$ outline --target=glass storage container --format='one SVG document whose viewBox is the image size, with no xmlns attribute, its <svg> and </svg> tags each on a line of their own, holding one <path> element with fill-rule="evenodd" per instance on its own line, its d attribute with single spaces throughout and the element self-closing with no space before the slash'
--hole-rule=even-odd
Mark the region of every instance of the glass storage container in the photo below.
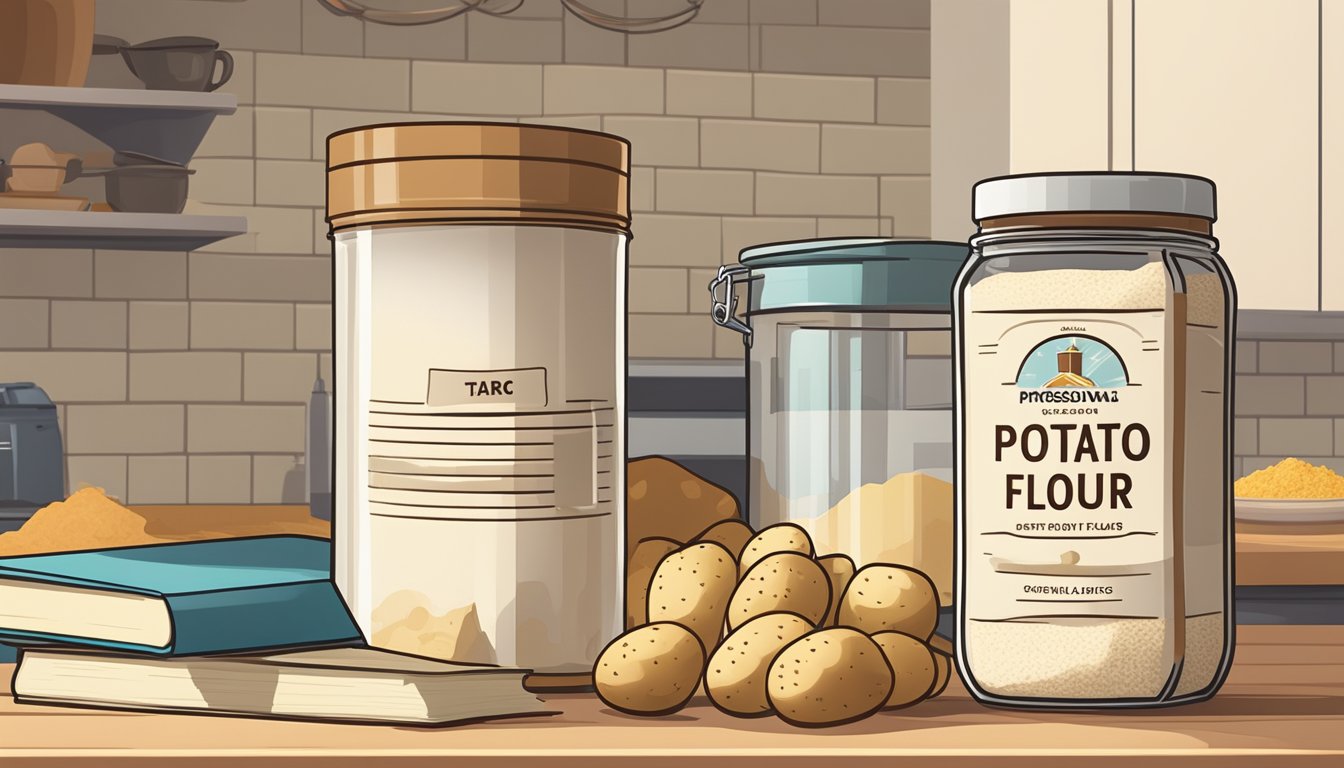
<svg viewBox="0 0 1344 768">
<path fill-rule="evenodd" d="M 958 475 L 957 662 L 966 687 L 982 702 L 1034 707 L 1124 707 L 1195 701 L 1213 696 L 1227 673 L 1233 643 L 1231 455 L 1235 296 L 1231 278 L 1216 251 L 1214 187 L 1207 179 L 1167 174 L 1103 173 L 1023 176 L 986 180 L 975 187 L 973 255 L 957 282 Z"/>
<path fill-rule="evenodd" d="M 967 254 L 966 244 L 859 238 L 792 242 L 751 247 L 741 252 L 740 265 L 723 267 L 711 287 L 716 323 L 742 332 L 746 346 L 748 388 L 748 511 L 753 526 L 790 521 L 809 531 L 819 555 L 844 553 L 859 566 L 871 562 L 901 563 L 923 570 L 937 585 L 943 605 L 950 604 L 952 555 L 952 454 L 950 285 Z M 737 284 L 746 284 L 746 317 L 736 316 Z"/>
<path fill-rule="evenodd" d="M 334 241 L 336 510 L 334 555 L 337 584 L 366 638 L 373 646 L 444 659 L 515 665 L 582 686 L 598 653 L 620 629 L 624 536 L 626 303 L 629 146 L 623 139 L 593 132 L 510 124 L 417 123 L 356 128 L 331 135 L 328 144 L 328 216 Z"/>
</svg>

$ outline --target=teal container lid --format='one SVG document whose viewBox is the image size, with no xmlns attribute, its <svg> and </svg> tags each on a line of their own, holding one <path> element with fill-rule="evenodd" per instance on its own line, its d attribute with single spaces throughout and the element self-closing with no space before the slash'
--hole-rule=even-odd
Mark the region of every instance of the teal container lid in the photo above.
<svg viewBox="0 0 1344 768">
<path fill-rule="evenodd" d="M 894 311 L 950 312 L 952 285 L 969 253 L 968 244 L 938 241 L 897 240 L 885 238 L 848 238 L 799 241 L 754 246 L 741 251 L 739 261 L 750 270 L 749 313 L 808 308 L 843 308 L 850 311 Z"/>
</svg>

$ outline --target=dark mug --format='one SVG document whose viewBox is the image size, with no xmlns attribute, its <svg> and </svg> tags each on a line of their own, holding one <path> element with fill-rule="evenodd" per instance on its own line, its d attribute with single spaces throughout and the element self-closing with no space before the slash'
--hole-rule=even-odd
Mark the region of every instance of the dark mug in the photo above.
<svg viewBox="0 0 1344 768">
<path fill-rule="evenodd" d="M 219 43 L 213 40 L 197 37 L 176 37 L 156 40 L 121 48 L 121 54 L 131 72 L 145 84 L 148 89 L 159 90 L 213 91 L 227 82 L 233 73 L 234 61 L 230 53 L 219 49 Z M 214 79 L 217 61 L 224 65 L 218 79 Z"/>
</svg>

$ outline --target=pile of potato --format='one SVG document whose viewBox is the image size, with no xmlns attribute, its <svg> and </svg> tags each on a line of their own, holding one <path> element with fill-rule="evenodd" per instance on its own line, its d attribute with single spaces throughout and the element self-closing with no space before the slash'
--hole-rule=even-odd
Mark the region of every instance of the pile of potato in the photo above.
<svg viewBox="0 0 1344 768">
<path fill-rule="evenodd" d="M 711 702 L 722 711 L 745 718 L 775 714 L 793 725 L 816 727 L 857 721 L 882 709 L 905 707 L 941 693 L 950 676 L 950 647 L 934 633 L 939 614 L 935 585 L 919 570 L 891 564 L 870 564 L 858 570 L 846 555 L 814 556 L 813 544 L 804 529 L 786 522 L 755 532 L 738 519 L 712 524 L 687 544 L 660 537 L 645 538 L 632 550 L 628 565 L 627 631 L 605 648 L 594 666 L 594 684 L 601 700 L 619 711 L 641 715 L 663 715 L 682 709 L 702 685 Z"/>
</svg>

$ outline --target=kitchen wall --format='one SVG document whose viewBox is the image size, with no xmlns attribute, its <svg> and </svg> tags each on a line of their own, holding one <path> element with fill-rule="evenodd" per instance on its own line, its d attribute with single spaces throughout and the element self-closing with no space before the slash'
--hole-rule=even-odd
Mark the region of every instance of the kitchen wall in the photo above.
<svg viewBox="0 0 1344 768">
<path fill-rule="evenodd" d="M 1239 475 L 1274 464 L 1291 455 L 1344 473 L 1344 343 L 1288 329 L 1275 332 L 1277 338 L 1239 341 L 1237 349 L 1236 414 L 1234 454 Z M 1333 337 L 1344 339 L 1342 330 Z M 1333 317 L 1334 325 L 1344 325 Z"/>
<path fill-rule="evenodd" d="M 708 0 L 697 22 L 667 33 L 629 37 L 593 28 L 562 12 L 558 0 L 527 0 L 513 19 L 476 15 L 416 28 L 391 28 L 333 16 L 313 0 L 98 0 L 97 31 L 138 42 L 164 36 L 201 35 L 219 39 L 238 62 L 226 91 L 238 96 L 238 113 L 217 120 L 196 156 L 189 211 L 247 215 L 250 233 L 192 253 L 0 249 L 0 380 L 35 380 L 59 403 L 71 490 L 92 483 L 131 503 L 271 503 L 301 501 L 305 405 L 317 372 L 330 380 L 331 273 L 322 212 L 324 136 L 340 128 L 371 122 L 429 119 L 517 119 L 615 132 L 634 142 L 630 349 L 635 358 L 739 358 L 741 340 L 709 323 L 706 283 L 747 244 L 830 235 L 929 235 L 929 0 Z M 89 85 L 139 87 L 117 57 L 95 57 Z M 639 15 L 665 11 L 674 0 L 616 0 L 606 6 Z M 0 138 L 15 144 L 19 123 L 7 117 Z"/>
</svg>

